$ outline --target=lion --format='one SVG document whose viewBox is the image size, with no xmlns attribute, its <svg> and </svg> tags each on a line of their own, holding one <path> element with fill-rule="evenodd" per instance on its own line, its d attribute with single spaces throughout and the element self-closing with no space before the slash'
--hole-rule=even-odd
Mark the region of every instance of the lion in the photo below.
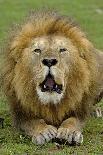
<svg viewBox="0 0 103 155">
<path fill-rule="evenodd" d="M 54 139 L 64 140 L 70 144 L 75 144 L 77 145 L 83 143 L 83 136 L 82 132 L 86 119 L 89 115 L 93 105 L 97 103 L 97 98 L 102 95 L 103 97 L 103 53 L 95 48 L 92 43 L 88 40 L 86 36 L 81 30 L 77 24 L 71 19 L 66 16 L 62 16 L 58 13 L 53 11 L 34 11 L 21 25 L 14 28 L 10 35 L 9 40 L 5 44 L 6 49 L 3 49 L 2 68 L 2 84 L 3 90 L 6 94 L 13 118 L 13 123 L 16 128 L 24 132 L 31 137 L 33 143 L 38 145 L 42 145 Z"/>
</svg>

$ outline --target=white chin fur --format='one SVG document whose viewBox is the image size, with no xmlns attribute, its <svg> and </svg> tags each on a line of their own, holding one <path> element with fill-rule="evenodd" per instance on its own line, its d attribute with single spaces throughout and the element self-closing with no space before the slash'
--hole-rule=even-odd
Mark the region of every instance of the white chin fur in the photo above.
<svg viewBox="0 0 103 155">
<path fill-rule="evenodd" d="M 59 94 L 58 94 L 55 92 L 51 93 L 47 92 L 42 92 L 40 88 L 37 88 L 37 93 L 40 100 L 42 104 L 47 104 L 51 103 L 56 104 L 60 103 L 60 102 L 63 97 L 63 93 Z"/>
</svg>

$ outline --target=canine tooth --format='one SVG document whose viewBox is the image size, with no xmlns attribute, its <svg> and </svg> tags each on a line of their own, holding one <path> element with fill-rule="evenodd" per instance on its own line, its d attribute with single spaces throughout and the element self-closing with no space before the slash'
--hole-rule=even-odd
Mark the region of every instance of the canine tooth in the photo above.
<svg viewBox="0 0 103 155">
<path fill-rule="evenodd" d="M 56 89 L 58 87 L 56 84 Z"/>
<path fill-rule="evenodd" d="M 46 88 L 45 84 L 44 87 L 45 88 Z"/>
</svg>

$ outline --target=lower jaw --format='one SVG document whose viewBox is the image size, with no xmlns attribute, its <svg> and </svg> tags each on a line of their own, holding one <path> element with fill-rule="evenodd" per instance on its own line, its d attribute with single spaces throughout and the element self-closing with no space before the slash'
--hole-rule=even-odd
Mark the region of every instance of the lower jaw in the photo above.
<svg viewBox="0 0 103 155">
<path fill-rule="evenodd" d="M 42 92 L 54 93 L 52 92 L 54 92 L 58 94 L 61 94 L 63 90 L 62 89 L 62 85 L 55 85 L 55 87 L 51 88 L 49 88 L 44 85 L 41 85 L 39 86 Z M 44 86 L 45 86 L 45 87 L 44 88 Z M 57 86 L 57 87 L 56 88 L 56 86 Z"/>
<path fill-rule="evenodd" d="M 56 94 L 61 94 L 63 92 L 60 90 L 55 91 L 53 90 L 42 90 L 41 88 L 41 92 L 48 93 L 49 94 L 58 93 Z"/>
<path fill-rule="evenodd" d="M 55 94 L 53 93 L 58 94 L 62 94 L 62 91 L 60 90 L 42 90 L 41 88 L 41 92 L 47 93 L 50 94 Z"/>
<path fill-rule="evenodd" d="M 55 104 L 53 105 L 60 104 L 61 103 L 61 99 L 64 97 L 64 93 L 63 92 L 60 94 L 56 93 L 55 91 L 51 92 L 47 92 L 46 90 L 46 92 L 42 92 L 40 88 L 37 88 L 37 92 L 39 100 L 41 103 L 42 104 L 46 105 L 49 104 Z"/>
</svg>

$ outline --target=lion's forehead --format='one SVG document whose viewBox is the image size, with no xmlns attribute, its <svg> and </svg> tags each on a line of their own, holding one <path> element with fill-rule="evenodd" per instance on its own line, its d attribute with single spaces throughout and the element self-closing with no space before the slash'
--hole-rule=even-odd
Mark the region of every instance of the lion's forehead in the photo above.
<svg viewBox="0 0 103 155">
<path fill-rule="evenodd" d="M 53 48 L 67 47 L 70 43 L 70 42 L 69 38 L 67 38 L 63 36 L 42 36 L 40 37 L 34 38 L 32 41 L 32 42 L 31 46 L 35 48 L 42 48 L 43 49 L 48 48 L 55 49 Z"/>
</svg>

